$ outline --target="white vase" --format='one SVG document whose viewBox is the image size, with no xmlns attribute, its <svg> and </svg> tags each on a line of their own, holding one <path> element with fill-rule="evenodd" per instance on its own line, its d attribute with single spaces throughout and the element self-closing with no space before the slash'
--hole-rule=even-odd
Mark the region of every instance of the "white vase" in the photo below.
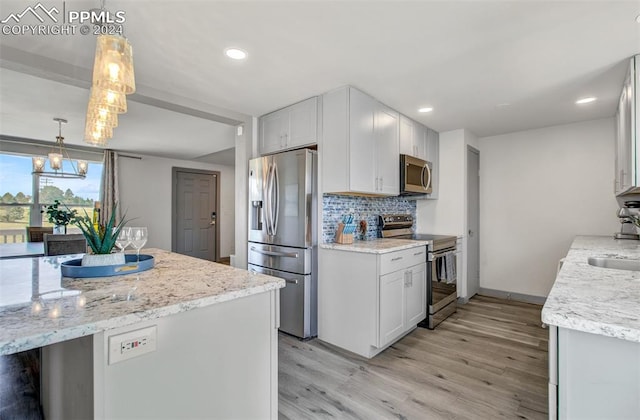
<svg viewBox="0 0 640 420">
<path fill-rule="evenodd" d="M 109 254 L 84 254 L 81 265 L 84 266 L 102 266 L 121 265 L 125 264 L 125 253 L 113 253 Z"/>
<path fill-rule="evenodd" d="M 55 225 L 53 228 L 53 234 L 66 234 L 66 225 Z"/>
</svg>

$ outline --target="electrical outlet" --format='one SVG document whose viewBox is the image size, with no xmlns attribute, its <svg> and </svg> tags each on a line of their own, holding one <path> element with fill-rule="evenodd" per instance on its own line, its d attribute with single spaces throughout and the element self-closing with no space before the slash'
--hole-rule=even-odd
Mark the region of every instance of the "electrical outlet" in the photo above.
<svg viewBox="0 0 640 420">
<path fill-rule="evenodd" d="M 115 335 L 109 337 L 109 364 L 113 364 L 148 353 L 152 352 L 156 350 L 157 326 L 149 327 L 121 334 Z"/>
</svg>

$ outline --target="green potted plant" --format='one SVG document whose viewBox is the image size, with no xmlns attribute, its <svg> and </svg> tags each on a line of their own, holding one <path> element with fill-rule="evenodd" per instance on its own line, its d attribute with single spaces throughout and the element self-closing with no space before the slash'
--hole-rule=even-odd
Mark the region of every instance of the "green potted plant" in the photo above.
<svg viewBox="0 0 640 420">
<path fill-rule="evenodd" d="M 77 215 L 77 210 L 71 210 L 65 204 L 61 204 L 59 200 L 54 200 L 54 204 L 46 206 L 44 210 L 40 211 L 47 214 L 49 223 L 54 224 L 54 233 L 59 234 L 67 234 L 67 225 L 73 222 Z M 61 209 L 61 205 L 65 207 Z"/>
<path fill-rule="evenodd" d="M 82 266 L 88 266 L 120 265 L 125 263 L 125 253 L 111 253 L 114 247 L 121 230 L 125 225 L 127 221 L 123 219 L 120 223 L 116 224 L 116 216 L 117 202 L 113 207 L 108 222 L 105 224 L 99 222 L 95 224 L 90 216 L 85 212 L 85 216 L 76 216 L 73 222 L 79 227 L 86 239 L 91 252 L 83 257 Z"/>
</svg>

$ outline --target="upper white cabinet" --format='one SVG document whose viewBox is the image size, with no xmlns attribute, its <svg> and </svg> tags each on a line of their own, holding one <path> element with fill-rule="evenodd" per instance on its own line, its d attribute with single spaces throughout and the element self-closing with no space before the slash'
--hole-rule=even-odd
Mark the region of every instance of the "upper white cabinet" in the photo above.
<svg viewBox="0 0 640 420">
<path fill-rule="evenodd" d="M 427 128 L 403 115 L 400 115 L 400 153 L 416 157 L 427 161 Z"/>
<path fill-rule="evenodd" d="M 260 117 L 259 124 L 259 154 L 264 155 L 291 149 L 317 144 L 318 134 L 318 97 L 311 98 L 274 112 Z"/>
<path fill-rule="evenodd" d="M 399 113 L 380 103 L 370 96 L 352 87 L 344 87 L 322 95 L 322 121 L 323 141 L 321 146 L 323 186 L 323 193 L 347 193 L 381 195 L 399 195 Z"/>
<path fill-rule="evenodd" d="M 640 119 L 640 56 L 636 56 L 631 59 L 619 101 L 616 117 L 616 132 L 615 191 L 616 195 L 640 192 L 640 154 L 638 149 L 640 145 L 640 136 L 637 131 Z"/>
<path fill-rule="evenodd" d="M 439 161 L 439 133 L 401 114 L 400 119 L 400 128 L 399 132 L 400 146 L 400 153 L 410 155 L 426 161 L 431 162 L 431 175 L 432 193 L 424 196 L 427 199 L 438 199 Z"/>
</svg>

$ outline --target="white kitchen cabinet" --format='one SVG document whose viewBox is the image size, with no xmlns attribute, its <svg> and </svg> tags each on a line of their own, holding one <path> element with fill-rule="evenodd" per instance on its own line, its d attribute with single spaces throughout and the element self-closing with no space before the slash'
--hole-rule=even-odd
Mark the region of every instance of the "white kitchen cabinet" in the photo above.
<svg viewBox="0 0 640 420">
<path fill-rule="evenodd" d="M 628 71 L 619 100 L 616 116 L 616 130 L 615 191 L 616 195 L 640 192 L 640 154 L 638 150 L 640 143 L 640 137 L 638 133 L 638 126 L 640 119 L 640 69 L 640 56 L 636 56 L 630 60 Z"/>
<path fill-rule="evenodd" d="M 421 124 L 414 121 L 403 115 L 400 115 L 400 153 L 416 157 L 427 161 L 427 128 Z"/>
<path fill-rule="evenodd" d="M 318 137 L 318 97 L 313 97 L 282 109 L 260 117 L 259 125 L 260 129 L 259 142 L 259 151 L 260 155 L 270 154 L 286 150 L 299 148 L 316 144 Z"/>
<path fill-rule="evenodd" d="M 322 95 L 322 122 L 323 140 L 321 148 L 322 159 L 323 193 L 331 193 L 385 195 L 399 195 L 399 114 L 370 96 L 352 87 L 344 87 Z"/>
<path fill-rule="evenodd" d="M 320 248 L 320 264 L 318 288 L 318 338 L 324 341 L 369 358 L 373 357 L 416 327 L 426 316 L 426 246 L 419 246 L 408 249 L 380 254 Z"/>
<path fill-rule="evenodd" d="M 549 419 L 636 419 L 640 411 L 640 343 L 570 329 L 551 326 L 549 330 L 550 335 L 549 344 Z"/>
</svg>

